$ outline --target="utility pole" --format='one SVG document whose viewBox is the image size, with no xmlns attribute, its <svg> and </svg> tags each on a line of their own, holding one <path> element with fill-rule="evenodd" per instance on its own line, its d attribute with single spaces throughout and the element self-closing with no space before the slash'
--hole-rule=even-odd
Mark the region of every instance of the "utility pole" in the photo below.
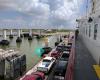
<svg viewBox="0 0 100 80">
<path fill-rule="evenodd" d="M 88 16 L 88 9 L 89 1 L 87 0 L 86 3 L 86 19 Z"/>
</svg>

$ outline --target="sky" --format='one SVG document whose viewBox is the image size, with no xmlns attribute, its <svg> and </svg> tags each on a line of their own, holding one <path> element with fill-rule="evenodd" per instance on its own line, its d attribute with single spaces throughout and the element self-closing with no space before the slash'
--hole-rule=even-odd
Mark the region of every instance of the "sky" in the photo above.
<svg viewBox="0 0 100 80">
<path fill-rule="evenodd" d="M 0 28 L 9 28 L 7 29 L 12 28 L 16 29 L 19 28 L 31 28 L 29 29 L 34 28 L 32 29 L 41 28 L 47 29 L 51 28 L 49 29 L 55 28 L 60 29 L 64 28 L 68 29 L 72 29 L 76 27 L 76 18 L 77 18 L 85 14 L 86 10 L 86 8 L 87 0 L 0 0 Z"/>
</svg>

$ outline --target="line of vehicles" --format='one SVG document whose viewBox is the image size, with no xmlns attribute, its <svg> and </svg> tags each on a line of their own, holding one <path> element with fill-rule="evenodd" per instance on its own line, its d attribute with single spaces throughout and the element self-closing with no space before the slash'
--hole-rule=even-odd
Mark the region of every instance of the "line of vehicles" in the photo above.
<svg viewBox="0 0 100 80">
<path fill-rule="evenodd" d="M 56 48 L 50 52 L 47 56 L 43 57 L 43 58 L 39 63 L 37 66 L 37 71 L 32 73 L 28 75 L 25 75 L 24 78 L 20 79 L 21 80 L 50 80 L 50 77 L 49 79 L 44 76 L 51 74 L 50 73 L 52 72 L 53 75 L 51 80 L 64 80 L 64 79 L 66 72 L 67 67 L 70 54 L 72 43 L 69 42 L 66 46 L 64 42 L 62 42 L 57 46 L 56 47 Z M 65 36 L 64 38 L 66 38 Z"/>
</svg>

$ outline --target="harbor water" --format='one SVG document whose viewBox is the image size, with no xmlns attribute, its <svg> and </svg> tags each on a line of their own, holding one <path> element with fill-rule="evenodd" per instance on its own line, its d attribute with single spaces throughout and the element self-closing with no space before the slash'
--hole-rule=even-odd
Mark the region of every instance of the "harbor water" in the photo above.
<svg viewBox="0 0 100 80">
<path fill-rule="evenodd" d="M 6 38 L 10 41 L 10 45 L 8 46 L 0 46 L 0 48 L 5 49 L 11 48 L 12 49 L 18 49 L 20 52 L 20 54 L 26 54 L 26 59 L 27 67 L 27 71 L 33 67 L 41 58 L 41 57 L 38 53 L 37 55 L 37 51 L 35 51 L 45 46 L 45 42 L 48 42 L 48 46 L 54 48 L 55 45 L 54 44 L 57 40 L 58 39 L 54 37 L 56 36 L 51 36 L 39 39 L 33 38 L 33 40 L 32 41 L 28 41 L 28 39 L 26 38 L 22 38 L 22 43 L 16 43 L 16 40 L 17 36 L 13 36 L 15 37 L 11 40 L 8 38 L 10 37 Z M 4 38 L 1 36 L 0 39 L 1 40 Z"/>
</svg>

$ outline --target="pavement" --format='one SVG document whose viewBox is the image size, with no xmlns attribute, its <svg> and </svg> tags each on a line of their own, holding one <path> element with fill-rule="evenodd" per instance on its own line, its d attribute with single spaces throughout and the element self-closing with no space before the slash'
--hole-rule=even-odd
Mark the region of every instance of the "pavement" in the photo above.
<svg viewBox="0 0 100 80">
<path fill-rule="evenodd" d="M 79 37 L 76 41 L 75 48 L 75 61 L 74 74 L 74 80 L 99 80 L 99 79 L 96 74 L 95 69 L 94 71 L 93 65 L 97 64 L 96 63 L 91 54 L 85 46 L 81 39 Z"/>
</svg>

